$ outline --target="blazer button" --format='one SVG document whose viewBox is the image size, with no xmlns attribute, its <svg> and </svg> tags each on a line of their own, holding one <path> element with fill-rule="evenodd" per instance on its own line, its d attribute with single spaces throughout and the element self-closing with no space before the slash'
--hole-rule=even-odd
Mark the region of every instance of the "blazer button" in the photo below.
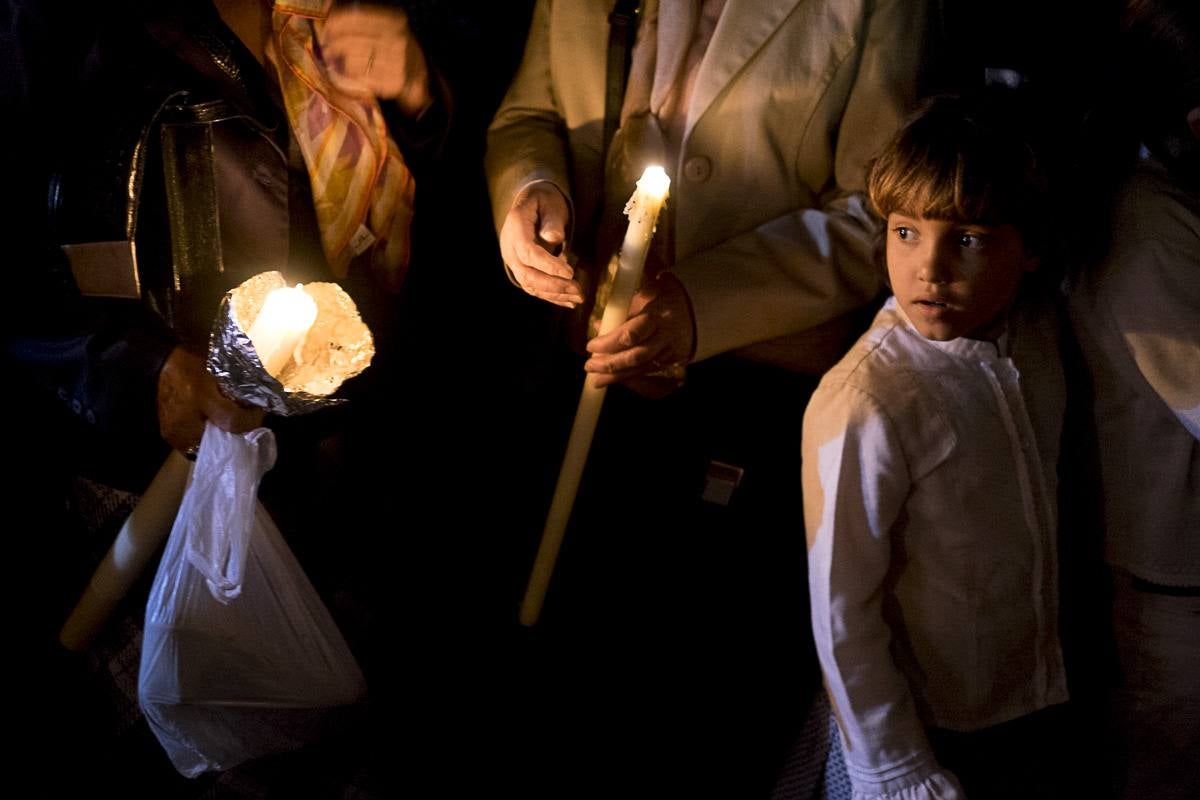
<svg viewBox="0 0 1200 800">
<path fill-rule="evenodd" d="M 710 177 L 712 170 L 712 165 L 710 159 L 704 156 L 694 156 L 689 158 L 684 162 L 683 169 L 684 178 L 688 181 L 694 183 L 701 183 L 705 181 Z"/>
</svg>

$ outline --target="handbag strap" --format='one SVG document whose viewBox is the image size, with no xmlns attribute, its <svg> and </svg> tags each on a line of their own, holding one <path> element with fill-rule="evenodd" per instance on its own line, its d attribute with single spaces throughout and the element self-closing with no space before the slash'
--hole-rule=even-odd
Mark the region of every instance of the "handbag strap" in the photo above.
<svg viewBox="0 0 1200 800">
<path fill-rule="evenodd" d="M 610 25 L 606 65 L 605 110 L 603 125 L 602 164 L 607 163 L 607 150 L 620 124 L 620 114 L 630 69 L 639 9 L 639 0 L 616 0 L 608 19 Z"/>
</svg>

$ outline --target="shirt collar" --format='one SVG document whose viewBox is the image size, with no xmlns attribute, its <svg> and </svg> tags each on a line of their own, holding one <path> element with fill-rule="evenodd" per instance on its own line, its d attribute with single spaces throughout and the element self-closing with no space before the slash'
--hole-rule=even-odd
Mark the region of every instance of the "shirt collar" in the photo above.
<svg viewBox="0 0 1200 800">
<path fill-rule="evenodd" d="M 952 356 L 971 361 L 994 361 L 1006 357 L 1009 347 L 1008 327 L 996 342 L 959 337 L 948 341 L 937 341 L 929 339 L 919 332 L 893 295 L 885 302 L 885 307 L 893 310 L 904 323 L 906 330 L 921 342 Z"/>
</svg>

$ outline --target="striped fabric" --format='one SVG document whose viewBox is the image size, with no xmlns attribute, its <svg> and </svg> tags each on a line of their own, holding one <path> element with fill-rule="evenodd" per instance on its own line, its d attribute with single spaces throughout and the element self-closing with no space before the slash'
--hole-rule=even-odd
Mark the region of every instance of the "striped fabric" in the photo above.
<svg viewBox="0 0 1200 800">
<path fill-rule="evenodd" d="M 335 84 L 319 55 L 315 41 L 331 4 L 330 0 L 275 2 L 273 20 L 274 36 L 269 56 L 276 69 L 292 131 L 308 169 L 324 252 L 336 277 L 345 277 L 353 258 L 368 252 L 370 266 L 392 291 L 398 290 L 408 265 L 415 182 L 389 132 L 377 100 L 371 95 L 349 91 Z"/>
</svg>

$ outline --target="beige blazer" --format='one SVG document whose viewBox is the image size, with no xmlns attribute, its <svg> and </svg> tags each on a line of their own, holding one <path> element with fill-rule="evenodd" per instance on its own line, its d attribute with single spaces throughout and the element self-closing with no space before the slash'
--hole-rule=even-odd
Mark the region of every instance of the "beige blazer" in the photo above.
<svg viewBox="0 0 1200 800">
<path fill-rule="evenodd" d="M 669 167 L 675 211 L 674 271 L 688 291 L 695 315 L 698 359 L 752 345 L 744 354 L 806 371 L 821 371 L 840 356 L 839 317 L 874 298 L 882 283 L 872 255 L 876 227 L 862 196 L 865 163 L 893 133 L 913 103 L 924 26 L 924 0 L 729 0 L 698 72 L 678 161 Z M 602 197 L 603 171 L 600 159 L 609 0 L 538 0 L 521 66 L 489 130 L 486 167 L 498 229 L 518 191 L 533 180 L 551 180 L 572 200 L 575 221 L 591 220 Z M 781 338 L 807 332 L 809 341 Z"/>
</svg>

